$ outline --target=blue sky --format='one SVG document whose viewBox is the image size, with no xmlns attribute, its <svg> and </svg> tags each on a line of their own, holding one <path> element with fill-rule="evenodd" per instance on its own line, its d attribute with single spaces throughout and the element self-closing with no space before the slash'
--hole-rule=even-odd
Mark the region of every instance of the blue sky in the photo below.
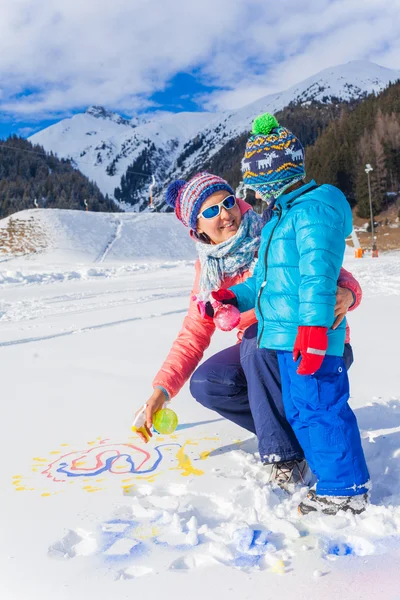
<svg viewBox="0 0 400 600">
<path fill-rule="evenodd" d="M 177 73 L 166 85 L 164 89 L 155 92 L 149 96 L 150 107 L 144 109 L 140 112 L 151 112 L 155 110 L 161 110 L 171 112 L 194 111 L 204 110 L 196 101 L 197 97 L 212 93 L 218 89 L 216 86 L 207 86 L 196 79 L 196 74 L 181 73 Z M 26 137 L 32 134 L 59 121 L 60 117 L 51 119 L 29 120 L 16 120 L 15 116 L 2 115 L 0 122 L 0 140 L 14 134 Z M 124 113 L 124 111 L 118 111 L 123 115 L 129 118 L 129 115 Z M 86 109 L 85 105 L 82 110 Z M 79 112 L 79 110 L 71 112 Z"/>
<path fill-rule="evenodd" d="M 272 3 L 260 0 L 204 0 L 200 3 L 189 3 L 185 0 L 87 0 L 56 0 L 50 3 L 46 0 L 3 0 L 0 24 L 0 138 L 15 133 L 26 136 L 63 118 L 82 111 L 94 103 L 128 116 L 152 111 L 221 110 L 238 108 L 269 93 L 283 90 L 327 67 L 360 59 L 368 59 L 390 68 L 400 69 L 400 0 L 299 0 L 295 3 Z"/>
</svg>

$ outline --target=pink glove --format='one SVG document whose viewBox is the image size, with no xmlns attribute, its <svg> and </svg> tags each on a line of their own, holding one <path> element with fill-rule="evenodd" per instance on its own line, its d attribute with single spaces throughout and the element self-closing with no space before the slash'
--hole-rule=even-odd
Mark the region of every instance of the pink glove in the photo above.
<svg viewBox="0 0 400 600">
<path fill-rule="evenodd" d="M 236 295 L 228 289 L 221 289 L 216 291 L 211 292 L 211 296 L 214 300 L 213 302 L 200 300 L 197 303 L 198 310 L 202 317 L 207 320 L 213 319 L 217 328 L 221 329 L 223 331 L 229 331 L 235 328 L 240 323 L 240 312 L 237 307 Z"/>
<path fill-rule="evenodd" d="M 302 375 L 310 375 L 316 372 L 321 366 L 325 356 L 328 346 L 327 327 L 311 326 L 299 326 L 293 352 L 293 358 L 296 362 L 301 354 L 302 359 L 296 373 Z"/>
</svg>

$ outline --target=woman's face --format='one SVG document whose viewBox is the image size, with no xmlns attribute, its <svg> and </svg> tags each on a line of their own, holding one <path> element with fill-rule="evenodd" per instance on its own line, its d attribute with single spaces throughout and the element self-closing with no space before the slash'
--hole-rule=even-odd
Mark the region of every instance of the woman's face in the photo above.
<svg viewBox="0 0 400 600">
<path fill-rule="evenodd" d="M 213 218 L 207 219 L 202 216 L 198 217 L 198 222 L 197 231 L 199 234 L 204 233 L 208 236 L 213 244 L 219 244 L 227 240 L 236 234 L 240 225 L 242 218 L 241 212 L 239 207 L 236 203 L 233 208 L 229 210 L 221 205 L 220 214 Z M 214 193 L 210 196 L 207 199 L 201 206 L 200 213 L 209 207 L 219 203 L 227 197 L 231 195 L 228 191 L 222 190 Z"/>
</svg>

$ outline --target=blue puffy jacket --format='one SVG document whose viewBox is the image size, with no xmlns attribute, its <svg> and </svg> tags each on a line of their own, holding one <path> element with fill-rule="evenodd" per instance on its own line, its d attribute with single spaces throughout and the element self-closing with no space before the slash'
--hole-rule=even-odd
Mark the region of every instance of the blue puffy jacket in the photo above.
<svg viewBox="0 0 400 600">
<path fill-rule="evenodd" d="M 265 348 L 289 351 L 293 348 L 299 325 L 332 327 L 334 320 L 337 283 L 345 248 L 345 239 L 352 231 L 352 213 L 347 200 L 340 190 L 330 185 L 317 186 L 313 181 L 296 190 L 281 196 L 276 202 L 272 218 L 263 228 L 257 266 L 252 277 L 230 289 L 236 294 L 240 311 L 243 312 L 255 307 L 258 321 L 258 345 Z M 345 318 L 336 330 L 329 329 L 327 354 L 342 356 L 345 337 Z"/>
</svg>

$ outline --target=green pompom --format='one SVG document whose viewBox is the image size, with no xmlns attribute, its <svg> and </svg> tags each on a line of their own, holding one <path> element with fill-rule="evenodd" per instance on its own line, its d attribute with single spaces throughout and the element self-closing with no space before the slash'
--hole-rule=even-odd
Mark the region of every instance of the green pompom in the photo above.
<svg viewBox="0 0 400 600">
<path fill-rule="evenodd" d="M 266 135 L 270 134 L 273 129 L 279 127 L 279 123 L 275 117 L 269 113 L 264 113 L 254 119 L 252 129 L 252 135 Z"/>
</svg>

